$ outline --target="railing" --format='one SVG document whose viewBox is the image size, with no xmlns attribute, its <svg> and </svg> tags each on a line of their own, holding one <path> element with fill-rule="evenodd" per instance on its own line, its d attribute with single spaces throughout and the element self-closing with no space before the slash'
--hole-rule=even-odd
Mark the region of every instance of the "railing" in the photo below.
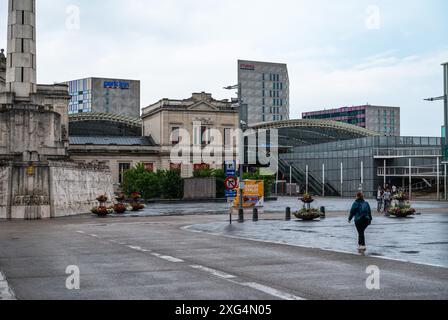
<svg viewBox="0 0 448 320">
<path fill-rule="evenodd" d="M 386 167 L 388 168 L 380 167 L 378 169 L 378 176 L 383 177 L 386 175 L 388 177 L 407 177 L 411 175 L 415 177 L 437 177 L 437 169 L 435 165 L 434 166 L 430 166 L 412 167 L 411 169 L 408 167 Z M 439 171 L 439 174 L 442 175 L 442 171 Z"/>
<path fill-rule="evenodd" d="M 380 148 L 374 149 L 374 158 L 380 159 L 389 158 L 417 157 L 442 157 L 442 152 L 441 148 L 432 147 L 434 148 Z"/>
</svg>

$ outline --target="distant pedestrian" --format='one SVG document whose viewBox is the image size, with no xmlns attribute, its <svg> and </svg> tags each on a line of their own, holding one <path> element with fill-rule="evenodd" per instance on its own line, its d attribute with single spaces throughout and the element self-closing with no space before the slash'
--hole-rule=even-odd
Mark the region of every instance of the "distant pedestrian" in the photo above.
<svg viewBox="0 0 448 320">
<path fill-rule="evenodd" d="M 392 187 L 392 193 L 394 196 L 397 192 L 397 188 L 394 184 Z"/>
<path fill-rule="evenodd" d="M 392 197 L 392 195 L 390 189 L 387 189 L 384 193 L 383 197 L 384 205 L 384 211 L 386 214 L 391 205 Z"/>
<path fill-rule="evenodd" d="M 360 192 L 357 194 L 357 198 L 351 209 L 349 220 L 350 224 L 354 218 L 355 224 L 358 232 L 359 238 L 358 242 L 360 251 L 367 251 L 365 236 L 365 232 L 369 225 L 371 225 L 372 219 L 371 209 L 369 203 L 364 200 L 364 194 Z"/>
<path fill-rule="evenodd" d="M 377 204 L 378 202 L 377 208 L 377 212 L 380 213 L 382 212 L 383 207 L 383 203 L 384 191 L 382 187 L 380 186 L 379 185 L 377 192 Z"/>
</svg>

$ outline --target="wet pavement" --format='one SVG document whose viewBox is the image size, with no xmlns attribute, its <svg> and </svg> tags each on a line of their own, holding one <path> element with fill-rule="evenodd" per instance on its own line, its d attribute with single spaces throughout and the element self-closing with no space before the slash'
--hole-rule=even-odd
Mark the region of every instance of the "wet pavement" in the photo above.
<svg viewBox="0 0 448 320">
<path fill-rule="evenodd" d="M 127 214 L 127 216 L 138 217 L 152 216 L 169 215 L 181 215 L 204 214 L 227 214 L 229 210 L 229 204 L 221 202 L 216 203 L 212 202 L 174 202 L 172 203 L 164 203 L 148 204 L 146 209 L 140 212 Z M 348 211 L 353 203 L 353 199 L 329 198 L 317 198 L 313 204 L 314 208 L 324 206 L 328 212 L 333 211 Z M 269 201 L 265 203 L 265 212 L 270 213 L 280 213 L 284 212 L 286 207 L 290 207 L 293 211 L 298 209 L 303 205 L 297 198 L 285 197 L 281 197 L 276 201 Z M 446 208 L 448 214 L 448 202 L 434 202 L 423 201 L 421 202 L 413 202 L 413 207 L 417 209 L 433 209 Z M 375 200 L 369 200 L 372 208 L 376 208 L 377 204 Z"/>
<path fill-rule="evenodd" d="M 389 259 L 395 259 L 408 262 L 437 266 L 448 268 L 448 214 L 437 213 L 435 214 L 425 214 L 405 219 L 381 217 L 375 217 L 372 226 L 366 231 L 368 250 L 365 255 Z M 296 246 L 357 254 L 357 235 L 354 225 L 347 222 L 347 218 L 342 216 L 324 219 L 320 221 L 306 222 L 295 220 L 289 222 L 283 221 L 261 221 L 257 222 L 247 221 L 243 224 L 234 224 L 230 226 L 227 222 L 221 222 L 193 225 L 187 230 L 198 231 L 223 236 L 235 237 Z"/>
</svg>

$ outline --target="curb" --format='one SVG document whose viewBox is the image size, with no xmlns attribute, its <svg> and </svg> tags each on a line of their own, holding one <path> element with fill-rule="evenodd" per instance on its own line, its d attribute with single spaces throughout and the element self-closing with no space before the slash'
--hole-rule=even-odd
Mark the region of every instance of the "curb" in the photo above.
<svg viewBox="0 0 448 320">
<path fill-rule="evenodd" d="M 7 280 L 6 277 L 3 272 L 0 271 L 0 301 L 10 301 L 17 300 L 16 296 L 15 296 L 14 292 L 9 285 Z"/>
</svg>

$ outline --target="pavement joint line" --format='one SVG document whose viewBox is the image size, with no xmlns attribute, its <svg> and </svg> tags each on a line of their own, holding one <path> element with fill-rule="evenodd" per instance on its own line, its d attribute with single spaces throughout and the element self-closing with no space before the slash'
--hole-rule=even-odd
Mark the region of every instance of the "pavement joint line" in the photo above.
<svg viewBox="0 0 448 320">
<path fill-rule="evenodd" d="M 13 300 L 17 300 L 17 299 L 14 292 L 11 287 L 10 287 L 5 275 L 4 274 L 1 270 L 0 273 L 0 301 Z"/>
<path fill-rule="evenodd" d="M 217 233 L 202 231 L 194 230 L 190 229 L 195 225 L 180 227 L 181 231 L 182 230 L 195 233 L 213 235 L 211 236 L 224 237 L 234 239 L 244 240 L 265 243 L 295 247 L 299 248 L 319 250 L 327 252 L 346 254 L 359 257 L 372 258 L 391 261 L 407 263 L 417 265 L 448 269 L 446 266 L 439 265 L 426 263 L 418 263 L 409 261 L 402 259 L 391 258 L 385 256 L 371 255 L 363 256 L 358 253 L 340 250 L 329 249 L 316 247 L 299 245 L 278 241 L 258 239 L 247 237 L 226 235 Z"/>
</svg>

